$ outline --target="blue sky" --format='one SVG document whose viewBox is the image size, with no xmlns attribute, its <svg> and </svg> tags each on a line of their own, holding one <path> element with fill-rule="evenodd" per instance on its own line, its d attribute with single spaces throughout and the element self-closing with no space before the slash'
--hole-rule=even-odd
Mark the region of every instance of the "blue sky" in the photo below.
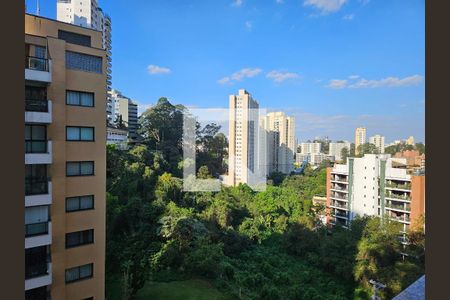
<svg viewBox="0 0 450 300">
<path fill-rule="evenodd" d="M 329 136 L 332 140 L 343 139 L 353 140 L 355 127 L 366 126 L 369 136 L 379 133 L 386 136 L 387 142 L 413 135 L 418 141 L 424 141 L 425 71 L 425 5 L 423 0 L 194 0 L 113 1 L 99 0 L 101 7 L 111 16 L 113 25 L 113 87 L 134 99 L 144 108 L 162 96 L 168 97 L 172 102 L 200 108 L 227 107 L 229 95 L 241 88 L 248 90 L 262 107 L 272 110 L 281 110 L 296 117 L 297 139 L 305 140 L 320 136 Z M 41 16 L 56 18 L 56 0 L 41 0 Z M 27 11 L 35 14 L 36 0 L 27 0 Z"/>
</svg>

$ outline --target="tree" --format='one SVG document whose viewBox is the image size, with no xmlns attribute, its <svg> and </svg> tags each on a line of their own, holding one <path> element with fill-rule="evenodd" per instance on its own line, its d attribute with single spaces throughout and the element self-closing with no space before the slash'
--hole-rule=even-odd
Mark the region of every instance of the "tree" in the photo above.
<svg viewBox="0 0 450 300">
<path fill-rule="evenodd" d="M 341 149 L 341 154 L 340 152 L 341 160 L 342 162 L 346 162 L 348 157 L 349 157 L 350 153 L 349 149 L 346 147 L 345 147 Z"/>
<path fill-rule="evenodd" d="M 359 156 L 363 156 L 365 154 L 379 154 L 379 150 L 378 149 L 374 144 L 370 143 L 365 143 L 363 144 L 358 146 L 358 150 Z"/>
</svg>

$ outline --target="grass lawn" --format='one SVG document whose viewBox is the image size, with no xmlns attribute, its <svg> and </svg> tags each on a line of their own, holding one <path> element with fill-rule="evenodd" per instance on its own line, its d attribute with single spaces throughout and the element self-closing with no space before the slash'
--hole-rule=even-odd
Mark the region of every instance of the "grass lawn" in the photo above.
<svg viewBox="0 0 450 300">
<path fill-rule="evenodd" d="M 212 284 L 207 281 L 199 279 L 189 279 L 191 280 L 164 282 L 148 282 L 137 294 L 134 298 L 136 300 L 212 300 L 233 300 L 230 297 L 225 295 L 215 288 Z M 108 300 L 121 300 L 120 284 L 112 284 L 110 287 Z"/>
</svg>

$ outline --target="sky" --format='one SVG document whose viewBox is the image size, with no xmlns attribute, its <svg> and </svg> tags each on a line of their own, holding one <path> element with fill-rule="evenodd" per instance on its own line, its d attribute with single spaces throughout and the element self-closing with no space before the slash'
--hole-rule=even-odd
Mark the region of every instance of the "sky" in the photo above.
<svg viewBox="0 0 450 300">
<path fill-rule="evenodd" d="M 413 135 L 417 141 L 425 141 L 425 5 L 423 0 L 201 0 L 132 0 L 99 1 L 100 6 L 112 17 L 113 87 L 138 102 L 141 111 L 153 104 L 161 97 L 167 97 L 171 102 L 197 108 L 227 108 L 229 94 L 235 94 L 242 88 L 250 92 L 262 108 L 272 111 L 282 111 L 296 118 L 296 137 L 300 141 L 327 136 L 333 140 L 347 139 L 353 142 L 355 128 L 361 126 L 367 127 L 367 137 L 382 133 L 388 142 Z M 56 19 L 56 0 L 40 0 L 40 15 Z M 36 13 L 36 0 L 26 0 L 27 12 Z"/>
</svg>

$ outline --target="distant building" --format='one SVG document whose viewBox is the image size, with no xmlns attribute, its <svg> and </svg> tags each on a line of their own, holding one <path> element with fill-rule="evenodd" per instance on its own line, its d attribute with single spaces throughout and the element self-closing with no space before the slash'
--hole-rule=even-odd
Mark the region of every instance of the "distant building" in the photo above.
<svg viewBox="0 0 450 300">
<path fill-rule="evenodd" d="M 267 160 L 268 169 L 267 171 L 269 174 L 276 171 L 281 173 L 288 174 L 293 171 L 294 163 L 295 141 L 295 118 L 287 116 L 282 112 L 271 112 L 261 118 L 260 122 L 262 127 L 267 133 L 266 139 L 267 147 Z"/>
<path fill-rule="evenodd" d="M 299 153 L 304 154 L 317 154 L 321 153 L 321 143 L 317 142 L 310 143 L 304 142 L 305 143 L 300 143 L 301 152 Z"/>
<path fill-rule="evenodd" d="M 128 132 L 128 136 L 130 140 L 135 141 L 138 137 L 137 133 L 138 123 L 138 105 L 129 98 L 123 95 L 120 91 L 113 89 L 112 91 L 108 92 L 113 103 L 114 117 L 114 124 L 118 124 L 120 119 L 127 128 Z"/>
<path fill-rule="evenodd" d="M 425 154 L 420 154 L 419 150 L 406 150 L 402 152 L 398 152 L 393 156 L 396 158 L 405 158 L 406 160 L 407 166 L 411 168 L 415 167 L 419 167 L 424 168 L 425 166 Z"/>
<path fill-rule="evenodd" d="M 385 150 L 385 137 L 378 134 L 369 138 L 369 143 L 370 143 L 375 145 L 377 149 L 379 154 L 383 154 Z"/>
<path fill-rule="evenodd" d="M 415 143 L 414 137 L 412 136 L 411 136 L 407 139 L 405 140 L 407 141 L 405 141 L 407 145 L 414 145 Z"/>
<path fill-rule="evenodd" d="M 361 144 L 361 146 L 364 145 L 366 142 L 366 128 L 362 127 L 358 127 L 355 131 L 355 155 L 359 155 L 359 149 L 358 149 Z"/>
<path fill-rule="evenodd" d="M 320 165 L 323 161 L 328 160 L 331 162 L 334 162 L 335 160 L 335 159 L 334 155 L 330 155 L 322 153 L 313 153 L 315 154 L 310 154 L 310 164 L 315 165 Z"/>
<path fill-rule="evenodd" d="M 350 154 L 350 150 L 351 146 L 350 142 L 344 141 L 346 142 L 330 142 L 329 145 L 329 155 L 335 156 L 334 157 L 336 161 L 341 161 L 342 159 L 341 155 L 342 151 L 343 148 L 347 148 L 349 156 Z"/>
<path fill-rule="evenodd" d="M 349 158 L 346 164 L 338 164 L 327 169 L 327 206 L 329 215 L 327 222 L 331 224 L 340 224 L 346 227 L 357 216 L 385 216 L 402 224 L 405 232 L 425 211 L 425 175 L 416 175 L 406 168 L 405 159 L 391 158 L 389 154 L 367 154 L 361 158 Z"/>
<path fill-rule="evenodd" d="M 229 118 L 229 158 L 228 162 L 229 170 L 228 175 L 224 177 L 225 184 L 234 186 L 243 183 L 252 184 L 254 178 L 253 174 L 257 171 L 258 166 L 257 155 L 259 136 L 259 111 L 258 113 L 259 105 L 257 101 L 253 99 L 252 95 L 243 89 L 240 89 L 237 95 L 229 95 L 229 102 L 230 113 Z"/>
<path fill-rule="evenodd" d="M 125 150 L 129 147 L 127 146 L 128 140 L 128 131 L 124 129 L 116 128 L 117 127 L 108 126 L 107 129 L 107 144 L 113 144 L 117 145 L 120 149 Z"/>
<path fill-rule="evenodd" d="M 295 156 L 295 160 L 296 164 L 301 165 L 305 160 L 308 164 L 309 163 L 311 158 L 311 154 L 302 154 L 297 152 Z"/>
</svg>

